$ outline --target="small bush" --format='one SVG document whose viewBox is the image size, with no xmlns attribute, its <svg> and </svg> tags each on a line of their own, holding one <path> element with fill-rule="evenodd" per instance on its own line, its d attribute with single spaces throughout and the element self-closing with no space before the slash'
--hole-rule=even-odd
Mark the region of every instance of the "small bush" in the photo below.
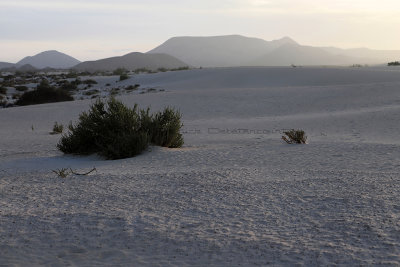
<svg viewBox="0 0 400 267">
<path fill-rule="evenodd" d="M 137 74 L 142 73 L 151 73 L 151 70 L 150 70 L 146 68 L 137 68 L 139 69 L 136 69 L 133 71 Z"/>
<path fill-rule="evenodd" d="M 61 134 L 63 132 L 64 126 L 61 124 L 57 124 L 59 123 L 55 122 L 53 128 L 53 132 L 52 130 L 51 134 Z"/>
<path fill-rule="evenodd" d="M 78 77 L 78 73 L 74 71 L 70 71 L 67 75 L 66 73 L 66 78 L 77 78 Z"/>
<path fill-rule="evenodd" d="M 138 84 L 134 84 L 136 85 L 129 85 L 129 86 L 124 89 L 130 91 L 132 90 L 136 90 L 141 86 Z"/>
<path fill-rule="evenodd" d="M 127 73 L 128 71 L 127 69 L 123 68 L 118 68 L 114 70 L 113 73 L 115 75 L 122 75 Z"/>
<path fill-rule="evenodd" d="M 177 111 L 170 107 L 167 107 L 163 112 L 157 112 L 154 116 L 150 129 L 151 141 L 153 144 L 165 147 L 174 148 L 180 147 L 184 144 L 183 138 L 180 132 L 181 127 L 183 126 L 181 122 L 181 115 L 179 111 Z"/>
<path fill-rule="evenodd" d="M 96 84 L 97 84 L 97 81 L 96 81 L 92 79 L 89 79 L 85 80 L 81 83 L 89 85 Z"/>
<path fill-rule="evenodd" d="M 61 84 L 61 89 L 67 91 L 72 91 L 77 89 L 77 84 L 73 81 L 74 82 L 65 81 L 65 82 Z"/>
<path fill-rule="evenodd" d="M 7 92 L 7 88 L 3 87 L 0 87 L 0 94 L 4 94 L 4 96 Z"/>
<path fill-rule="evenodd" d="M 67 101 L 71 101 L 75 99 L 67 92 L 53 87 L 48 84 L 47 81 L 42 81 L 35 90 L 29 92 L 25 92 L 18 100 L 15 104 L 21 106 L 26 105 L 30 105 L 47 103 Z"/>
<path fill-rule="evenodd" d="M 18 91 L 23 92 L 28 90 L 29 89 L 25 86 L 17 86 L 14 88 Z"/>
<path fill-rule="evenodd" d="M 400 62 L 399 61 L 395 61 L 394 62 L 390 62 L 389 61 L 388 66 L 400 66 Z"/>
<path fill-rule="evenodd" d="M 83 83 L 82 82 L 79 78 L 78 78 L 75 79 L 75 80 L 70 83 L 77 86 Z"/>
<path fill-rule="evenodd" d="M 121 74 L 120 77 L 120 81 L 126 80 L 130 78 L 129 77 L 128 74 L 124 73 L 125 74 Z"/>
<path fill-rule="evenodd" d="M 291 129 L 293 130 L 286 131 L 283 133 L 287 136 L 282 136 L 282 138 L 286 143 L 291 144 L 306 144 L 307 136 L 306 136 L 304 131 L 302 130 L 297 130 Z"/>
<path fill-rule="evenodd" d="M 186 66 L 184 67 L 174 68 L 170 70 L 172 71 L 176 71 L 189 70 L 189 68 L 190 67 Z"/>
<path fill-rule="evenodd" d="M 87 91 L 83 93 L 84 95 L 89 96 L 94 95 L 100 92 L 99 90 L 95 89 L 93 90 Z"/>
<path fill-rule="evenodd" d="M 162 112 L 158 112 L 155 116 L 149 114 L 149 109 L 143 110 L 139 110 L 136 104 L 133 108 L 129 108 L 113 98 L 106 103 L 98 100 L 90 108 L 89 112 L 83 112 L 79 117 L 79 122 L 73 126 L 72 122 L 69 126 L 69 132 L 63 136 L 57 146 L 63 153 L 86 155 L 96 153 L 103 156 L 107 159 L 118 159 L 132 157 L 141 153 L 151 143 L 158 145 L 170 147 L 179 147 L 183 145 L 183 139 L 179 131 L 182 126 L 180 120 L 181 114 L 171 108 L 167 108 Z"/>
<path fill-rule="evenodd" d="M 20 98 L 22 96 L 20 94 L 16 93 L 12 95 L 12 99 L 14 99 L 15 100 Z"/>
</svg>

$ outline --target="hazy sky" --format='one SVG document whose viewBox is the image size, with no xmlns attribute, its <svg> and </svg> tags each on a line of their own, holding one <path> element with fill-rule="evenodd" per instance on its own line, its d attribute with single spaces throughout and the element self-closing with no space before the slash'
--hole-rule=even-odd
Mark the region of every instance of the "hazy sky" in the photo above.
<svg viewBox="0 0 400 267">
<path fill-rule="evenodd" d="M 129 53 L 134 51 L 145 52 L 174 36 L 204 36 L 237 34 L 269 40 L 278 39 L 284 36 L 289 36 L 301 44 L 317 46 L 333 46 L 345 48 L 364 47 L 379 49 L 400 49 L 400 0 L 142 0 L 114 0 L 110 1 L 100 0 L 0 0 L 0 61 L 15 62 L 27 55 L 32 55 L 47 50 L 57 50 L 75 57 L 80 60 L 96 59 Z"/>
</svg>

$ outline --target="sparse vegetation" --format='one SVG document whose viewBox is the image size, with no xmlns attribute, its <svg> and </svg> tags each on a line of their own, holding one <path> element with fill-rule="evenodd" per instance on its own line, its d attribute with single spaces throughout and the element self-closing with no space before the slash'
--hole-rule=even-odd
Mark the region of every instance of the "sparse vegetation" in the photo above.
<svg viewBox="0 0 400 267">
<path fill-rule="evenodd" d="M 20 94 L 16 93 L 12 95 L 12 99 L 16 100 L 14 99 L 18 99 L 22 96 Z"/>
<path fill-rule="evenodd" d="M 79 85 L 74 81 L 70 82 L 66 80 L 61 84 L 61 89 L 64 90 L 68 91 L 72 91 L 77 89 L 77 85 Z"/>
<path fill-rule="evenodd" d="M 67 75 L 66 73 L 66 78 L 77 78 L 78 77 L 78 73 L 74 71 L 70 71 Z"/>
<path fill-rule="evenodd" d="M 100 92 L 100 91 L 96 89 L 92 89 L 94 90 L 87 91 L 83 93 L 84 95 L 89 96 L 94 95 Z"/>
<path fill-rule="evenodd" d="M 97 81 L 96 81 L 92 79 L 88 79 L 86 80 L 85 80 L 81 83 L 89 85 L 97 84 Z"/>
<path fill-rule="evenodd" d="M 183 67 L 182 67 L 171 69 L 171 71 L 178 71 L 187 70 L 190 68 L 187 66 Z"/>
<path fill-rule="evenodd" d="M 127 73 L 123 73 L 125 74 L 121 74 L 120 77 L 120 81 L 126 80 L 130 78 L 129 77 Z"/>
<path fill-rule="evenodd" d="M 57 176 L 62 178 L 66 178 L 70 173 L 69 173 L 67 168 L 62 168 L 60 169 L 52 170 Z"/>
<path fill-rule="evenodd" d="M 141 86 L 139 84 L 134 84 L 136 85 L 129 85 L 129 86 L 124 89 L 128 91 L 134 90 L 136 90 Z"/>
<path fill-rule="evenodd" d="M 152 73 L 152 71 L 146 68 L 139 68 L 137 69 L 136 69 L 133 71 L 137 74 L 142 73 Z"/>
<path fill-rule="evenodd" d="M 113 71 L 113 75 L 121 75 L 129 73 L 127 72 L 129 71 L 124 68 L 117 68 L 117 69 Z"/>
<path fill-rule="evenodd" d="M 53 130 L 52 130 L 51 134 L 61 134 L 63 132 L 64 126 L 62 124 L 58 124 L 56 121 L 53 126 Z"/>
<path fill-rule="evenodd" d="M 394 62 L 390 62 L 389 61 L 388 66 L 400 66 L 400 62 L 399 61 L 395 61 Z"/>
<path fill-rule="evenodd" d="M 284 132 L 285 136 L 282 136 L 282 138 L 286 143 L 291 144 L 306 144 L 307 138 L 304 131 L 303 130 L 299 130 L 291 129 L 293 130 L 286 131 Z"/>
<path fill-rule="evenodd" d="M 0 87 L 0 94 L 4 94 L 4 96 L 7 92 L 7 88 L 3 87 Z"/>
<path fill-rule="evenodd" d="M 120 102 L 111 97 L 106 103 L 99 100 L 91 106 L 89 112 L 83 112 L 79 117 L 79 121 L 76 125 L 70 124 L 68 134 L 63 135 L 57 146 L 64 153 L 85 155 L 95 153 L 103 156 L 107 159 L 118 159 L 136 156 L 146 149 L 149 143 L 169 147 L 179 147 L 183 145 L 183 138 L 179 131 L 182 126 L 180 121 L 181 115 L 172 108 L 167 108 L 162 112 L 158 112 L 154 116 L 149 114 L 149 109 L 145 110 L 140 110 L 136 104 L 133 108 L 128 108 Z"/>
<path fill-rule="evenodd" d="M 65 178 L 69 175 L 72 174 L 80 176 L 83 176 L 88 175 L 93 172 L 96 171 L 96 168 L 94 168 L 87 172 L 83 173 L 79 173 L 75 171 L 73 171 L 70 167 L 69 169 L 65 168 L 61 168 L 61 169 L 52 170 L 58 177 Z"/>
<path fill-rule="evenodd" d="M 15 88 L 17 91 L 24 92 L 28 90 L 28 87 L 24 86 L 16 86 Z"/>
<path fill-rule="evenodd" d="M 74 99 L 68 92 L 61 90 L 49 85 L 49 84 L 46 80 L 42 80 L 35 90 L 24 93 L 14 104 L 22 106 L 25 105 L 30 105 L 48 103 L 54 102 L 71 101 Z"/>
</svg>

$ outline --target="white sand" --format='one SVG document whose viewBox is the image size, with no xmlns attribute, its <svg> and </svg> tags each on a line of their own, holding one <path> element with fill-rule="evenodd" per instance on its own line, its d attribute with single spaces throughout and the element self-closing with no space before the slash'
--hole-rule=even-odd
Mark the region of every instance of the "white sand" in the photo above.
<svg viewBox="0 0 400 267">
<path fill-rule="evenodd" d="M 179 150 L 155 147 L 135 158 L 106 162 L 96 156 L 76 157 L 64 155 L 54 147 L 60 136 L 49 135 L 54 121 L 65 123 L 76 119 L 80 112 L 88 109 L 89 100 L 5 109 L 0 109 L 0 265 L 63 265 L 206 266 L 291 265 L 330 265 L 334 264 L 363 265 L 400 265 L 400 140 L 400 72 L 385 69 L 345 69 L 233 68 L 229 69 L 210 69 L 142 75 L 125 82 L 145 86 L 166 88 L 164 93 L 122 96 L 122 100 L 129 105 L 139 103 L 142 107 L 151 105 L 153 111 L 170 104 L 181 109 L 185 126 L 185 146 Z M 308 133 L 309 145 L 287 145 L 280 140 L 279 129 L 302 128 Z M 69 167 L 82 173 L 96 167 L 97 171 L 87 176 L 69 176 L 65 179 L 57 177 L 51 170 Z M 250 134 L 225 133 L 236 129 L 249 129 Z"/>
</svg>

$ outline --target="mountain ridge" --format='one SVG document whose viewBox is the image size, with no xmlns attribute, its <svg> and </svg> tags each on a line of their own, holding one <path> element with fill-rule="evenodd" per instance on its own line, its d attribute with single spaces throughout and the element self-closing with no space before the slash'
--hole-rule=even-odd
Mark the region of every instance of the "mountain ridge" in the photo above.
<svg viewBox="0 0 400 267">
<path fill-rule="evenodd" d="M 343 49 L 331 47 L 318 47 L 302 45 L 287 36 L 277 40 L 267 41 L 259 38 L 249 37 L 238 35 L 227 35 L 223 36 L 198 37 L 194 36 L 172 37 L 162 44 L 147 52 L 148 53 L 166 53 L 184 61 L 189 64 L 198 67 L 223 67 L 246 66 L 279 66 L 291 64 L 304 65 L 327 65 L 382 64 L 391 61 L 400 59 L 400 50 L 383 50 L 362 49 L 358 48 L 352 49 Z"/>
<path fill-rule="evenodd" d="M 131 70 L 142 68 L 153 70 L 160 68 L 176 68 L 188 66 L 186 63 L 170 55 L 164 54 L 148 54 L 137 52 L 133 52 L 128 54 L 121 56 L 107 58 L 91 61 L 87 61 L 80 63 L 72 68 L 72 69 L 80 71 L 112 71 L 118 68 L 125 68 Z"/>
</svg>

